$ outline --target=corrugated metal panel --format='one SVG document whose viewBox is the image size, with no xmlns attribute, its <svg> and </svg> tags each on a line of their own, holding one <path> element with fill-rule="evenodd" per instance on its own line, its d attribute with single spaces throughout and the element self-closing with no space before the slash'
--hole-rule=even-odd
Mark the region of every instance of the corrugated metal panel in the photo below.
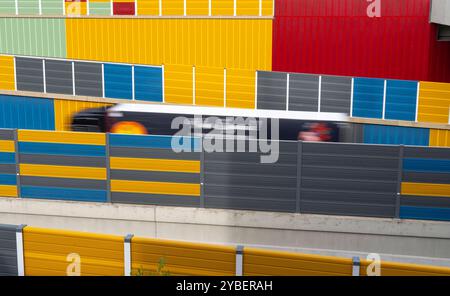
<svg viewBox="0 0 450 296">
<path fill-rule="evenodd" d="M 46 91 L 49 93 L 54 93 L 67 94 L 71 95 L 74 93 L 73 88 L 72 66 L 72 62 L 67 61 L 51 60 L 45 60 L 45 69 Z"/>
<path fill-rule="evenodd" d="M 197 243 L 181 242 L 133 237 L 131 247 L 132 269 L 132 274 L 134 275 L 140 272 L 145 271 L 144 275 L 157 272 L 159 260 L 164 259 L 165 265 L 162 272 L 167 272 L 172 275 L 216 276 L 233 276 L 235 273 L 235 248 L 230 246 L 217 246 Z"/>
<path fill-rule="evenodd" d="M 104 64 L 104 72 L 105 92 L 105 96 L 110 98 L 133 99 L 132 82 L 132 67 L 127 65 L 109 64 Z"/>
<path fill-rule="evenodd" d="M 80 269 L 81 275 L 110 276 L 121 276 L 124 272 L 124 246 L 123 237 L 118 236 L 94 234 L 61 230 L 55 230 L 32 227 L 24 227 L 24 255 L 25 275 L 28 276 L 32 275 L 63 276 L 67 275 L 67 270 L 74 271 L 69 266 L 76 259 L 69 257 L 69 254 L 78 254 L 81 260 L 80 265 Z"/>
<path fill-rule="evenodd" d="M 321 87 L 321 107 L 320 105 L 321 112 L 331 112 L 344 113 L 349 114 L 350 112 L 351 99 L 352 85 L 352 77 L 328 76 L 322 76 Z"/>
<path fill-rule="evenodd" d="M 22 58 L 16 58 L 16 68 L 17 90 L 27 91 L 44 92 L 44 86 L 43 61 L 42 59 Z"/>
<path fill-rule="evenodd" d="M 13 225 L 8 225 L 0 224 L 0 276 L 18 276 L 17 259 L 16 234 L 16 230 L 17 226 Z"/>
<path fill-rule="evenodd" d="M 430 146 L 450 147 L 450 131 L 448 130 L 441 130 L 431 129 L 430 132 L 430 138 L 429 142 Z"/>
<path fill-rule="evenodd" d="M 16 11 L 15 6 L 15 0 L 4 0 L 0 2 L 0 13 L 3 14 L 15 14 Z"/>
<path fill-rule="evenodd" d="M 327 256 L 304 254 L 298 254 L 286 252 L 248 248 L 244 249 L 243 271 L 245 276 L 343 276 L 352 274 L 352 260 L 348 258 L 333 257 Z"/>
<path fill-rule="evenodd" d="M 162 68 L 156 67 L 152 67 L 134 66 L 134 77 L 135 99 L 139 100 L 161 102 L 163 101 L 162 77 L 163 75 Z"/>
<path fill-rule="evenodd" d="M 195 82 L 196 80 L 195 93 L 196 94 L 195 105 L 214 106 L 224 107 L 224 71 L 222 68 L 196 67 L 195 70 Z"/>
<path fill-rule="evenodd" d="M 449 81 L 449 57 L 447 44 L 437 42 L 435 28 L 429 22 L 430 0 L 401 0 L 383 1 L 380 18 L 371 18 L 367 16 L 367 7 L 373 3 L 365 1 L 344 0 L 326 1 L 296 0 L 277 0 L 274 24 L 273 70 L 280 71 L 370 77 L 382 77 L 396 79 Z"/>
<path fill-rule="evenodd" d="M 42 14 L 45 15 L 63 15 L 63 8 L 64 2 L 61 0 L 39 0 L 41 1 L 42 9 Z M 21 1 L 23 0 L 19 0 L 19 2 Z"/>
<path fill-rule="evenodd" d="M 105 61 L 152 65 L 170 64 L 177 65 L 190 65 L 211 67 L 271 70 L 271 59 L 272 29 L 271 20 L 254 19 L 250 20 L 233 19 L 112 19 L 66 19 L 68 58 Z M 148 36 L 152 36 L 152 42 L 149 42 Z M 91 47 L 95 43 L 95 50 Z"/>
<path fill-rule="evenodd" d="M 92 15 L 111 15 L 111 3 L 110 1 L 106 2 L 96 2 L 90 1 L 89 6 L 89 14 Z"/>
<path fill-rule="evenodd" d="M 223 152 L 205 153 L 204 172 L 204 184 L 205 206 L 211 208 L 243 209 L 291 212 L 295 211 L 296 196 L 297 156 L 297 146 L 296 142 L 282 142 L 280 145 L 280 154 L 278 162 L 271 164 L 264 164 L 260 163 L 260 154 L 247 152 L 243 153 Z"/>
<path fill-rule="evenodd" d="M 287 106 L 287 73 L 270 72 L 258 71 L 257 92 L 257 109 L 282 110 L 286 110 Z"/>
<path fill-rule="evenodd" d="M 214 0 L 216 1 L 212 1 L 211 5 L 212 9 L 212 15 L 217 16 L 224 16 L 228 15 L 229 16 L 234 14 L 234 0 Z"/>
<path fill-rule="evenodd" d="M 116 15 L 134 15 L 135 13 L 135 3 L 133 2 L 118 2 L 114 1 L 113 4 L 113 14 Z"/>
<path fill-rule="evenodd" d="M 391 80 L 387 80 L 386 87 L 386 98 L 385 115 L 385 119 L 415 121 L 418 83 L 417 81 L 407 81 Z"/>
<path fill-rule="evenodd" d="M 30 0 L 22 0 L 18 1 L 18 6 L 19 14 L 22 15 L 38 15 L 39 13 L 39 3 L 38 1 Z"/>
<path fill-rule="evenodd" d="M 364 143 L 369 144 L 387 144 L 404 145 L 408 145 L 429 146 L 430 133 L 430 129 L 420 128 L 414 128 L 395 126 L 371 125 L 366 124 L 364 127 Z"/>
<path fill-rule="evenodd" d="M 83 101 L 77 101 L 54 99 L 54 107 L 55 129 L 58 131 L 71 131 L 71 123 L 73 115 L 83 110 L 90 108 L 98 108 L 106 106 L 110 106 L 111 104 Z"/>
<path fill-rule="evenodd" d="M 187 15 L 208 15 L 209 13 L 209 0 L 188 0 L 186 4 L 186 9 Z"/>
<path fill-rule="evenodd" d="M 422 265 L 402 263 L 387 262 L 383 261 L 381 264 L 381 272 L 380 270 L 382 276 L 446 276 L 450 275 L 450 269 L 447 267 L 443 267 Z M 361 262 L 361 274 L 365 276 L 368 269 L 369 271 L 370 267 L 373 262 L 372 260 L 366 260 L 362 259 Z"/>
<path fill-rule="evenodd" d="M 193 104 L 193 71 L 192 66 L 180 65 L 164 65 L 164 76 L 165 98 L 165 102 L 169 103 L 186 104 Z"/>
<path fill-rule="evenodd" d="M 354 88 L 353 107 L 353 111 L 352 115 L 355 117 L 377 118 L 381 119 L 383 115 L 384 86 L 384 80 L 380 79 L 354 78 Z"/>
<path fill-rule="evenodd" d="M 159 0 L 137 0 L 137 7 L 138 15 L 159 15 Z"/>
<path fill-rule="evenodd" d="M 0 56 L 0 89 L 5 90 L 15 90 L 15 79 L 14 58 L 10 56 Z"/>
<path fill-rule="evenodd" d="M 226 95 L 226 107 L 239 108 L 255 108 L 255 71 L 249 70 L 239 69 L 235 69 L 227 68 Z"/>
<path fill-rule="evenodd" d="M 319 89 L 319 76 L 315 75 L 301 74 L 290 74 L 289 93 L 289 110 L 294 111 L 318 111 L 318 105 L 319 101 L 318 97 Z"/>
<path fill-rule="evenodd" d="M 151 204 L 177 206 L 200 206 L 200 153 L 175 153 L 171 147 L 171 137 L 164 138 L 156 136 L 137 136 L 112 134 L 110 138 L 111 196 L 113 202 L 126 203 Z"/>
<path fill-rule="evenodd" d="M 241 16 L 258 15 L 259 15 L 259 0 L 237 0 L 236 3 L 236 11 L 237 15 Z"/>
<path fill-rule="evenodd" d="M 49 99 L 25 97 L 0 95 L 0 113 L 5 115 L 0 117 L 0 127 L 3 128 L 39 129 L 48 130 L 55 130 L 55 124 L 53 100 Z"/>
<path fill-rule="evenodd" d="M 184 13 L 184 0 L 164 0 L 162 3 L 162 14 L 165 15 L 170 16 L 183 15 Z"/>
<path fill-rule="evenodd" d="M 300 194 L 301 206 L 301 212 L 306 213 L 384 217 L 395 217 L 395 202 L 397 194 L 398 162 L 399 148 L 394 146 L 367 146 L 355 144 L 303 143 L 303 148 L 301 175 L 301 190 Z"/>
<path fill-rule="evenodd" d="M 418 109 L 418 121 L 421 122 L 446 123 L 445 124 L 449 123 L 450 103 L 450 84 L 427 82 L 420 82 L 419 104 Z"/>
<path fill-rule="evenodd" d="M 0 53 L 35 56 L 62 57 L 66 57 L 66 28 L 64 19 L 48 18 L 2 18 L 0 21 Z"/>
<path fill-rule="evenodd" d="M 77 95 L 88 96 L 101 97 L 103 96 L 102 75 L 102 65 L 99 63 L 75 62 L 74 66 L 75 78 L 75 94 Z"/>
</svg>

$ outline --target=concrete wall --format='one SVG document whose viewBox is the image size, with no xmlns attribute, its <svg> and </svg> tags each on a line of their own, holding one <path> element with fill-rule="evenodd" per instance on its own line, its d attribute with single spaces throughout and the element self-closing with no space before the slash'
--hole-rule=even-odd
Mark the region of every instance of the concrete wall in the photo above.
<svg viewBox="0 0 450 296">
<path fill-rule="evenodd" d="M 439 24 L 446 25 L 450 26 L 450 0 L 432 0 L 431 17 L 431 22 Z"/>
<path fill-rule="evenodd" d="M 127 233 L 148 237 L 226 244 L 239 244 L 285 250 L 350 257 L 356 255 L 363 256 L 373 252 L 381 254 L 383 260 L 450 266 L 450 228 L 448 223 L 442 222 L 332 216 L 227 210 L 150 206 L 100 203 L 87 203 L 64 201 L 32 200 L 8 198 L 0 198 L 0 223 L 11 224 L 27 224 L 33 226 L 75 230 L 123 235 Z"/>
</svg>

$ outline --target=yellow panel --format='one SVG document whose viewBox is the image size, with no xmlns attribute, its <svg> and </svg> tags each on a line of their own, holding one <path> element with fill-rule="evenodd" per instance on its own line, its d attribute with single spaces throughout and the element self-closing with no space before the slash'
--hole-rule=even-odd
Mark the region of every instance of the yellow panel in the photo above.
<svg viewBox="0 0 450 296">
<path fill-rule="evenodd" d="M 137 0 L 137 7 L 138 15 L 159 15 L 159 0 Z"/>
<path fill-rule="evenodd" d="M 87 13 L 87 3 L 85 2 L 65 2 L 65 7 L 66 15 L 70 17 L 70 16 L 77 17 L 75 16 L 86 15 Z"/>
<path fill-rule="evenodd" d="M 196 173 L 200 173 L 200 161 L 184 160 L 160 159 L 129 158 L 111 157 L 110 160 L 110 165 L 112 169 L 142 170 L 143 171 L 156 171 L 177 172 Z"/>
<path fill-rule="evenodd" d="M 418 111 L 418 121 L 421 122 L 446 123 L 445 124 L 449 123 L 450 99 L 450 84 L 444 83 L 420 82 L 419 102 Z"/>
<path fill-rule="evenodd" d="M 195 91 L 196 95 L 195 105 L 211 106 L 215 106 L 224 107 L 224 69 L 220 68 L 196 67 L 195 69 L 196 87 Z"/>
<path fill-rule="evenodd" d="M 193 66 L 169 65 L 165 65 L 164 70 L 165 103 L 188 104 L 193 104 Z"/>
<path fill-rule="evenodd" d="M 134 275 L 140 269 L 146 271 L 155 273 L 158 263 L 163 258 L 165 262 L 164 270 L 172 275 L 186 275 L 209 276 L 232 276 L 235 272 L 235 248 L 228 246 L 219 246 L 196 243 L 180 242 L 164 240 L 133 237 L 131 249 L 132 251 L 132 269 Z"/>
<path fill-rule="evenodd" d="M 440 184 L 422 183 L 418 183 L 402 182 L 402 186 L 401 191 L 402 195 L 428 196 L 435 196 L 450 197 L 450 184 Z"/>
<path fill-rule="evenodd" d="M 0 56 L 0 89 L 3 90 L 15 90 L 14 65 L 14 58 L 11 56 Z"/>
<path fill-rule="evenodd" d="M 67 55 L 69 59 L 79 59 L 155 65 L 175 65 L 216 67 L 258 70 L 271 70 L 272 36 L 272 20 L 266 19 L 200 19 L 188 18 L 166 19 L 106 19 L 70 18 L 66 20 L 67 44 Z M 170 76 L 169 69 L 166 76 Z"/>
<path fill-rule="evenodd" d="M 87 233 L 68 231 L 46 229 L 31 227 L 24 227 L 24 255 L 25 275 L 55 275 L 62 276 L 67 275 L 67 271 L 72 269 L 68 267 L 72 262 L 67 260 L 68 254 L 78 254 L 81 260 L 80 269 L 82 275 L 98 275 L 102 276 L 111 275 L 123 275 L 124 266 L 123 261 L 123 237 L 108 235 L 100 235 Z"/>
<path fill-rule="evenodd" d="M 188 16 L 205 15 L 209 15 L 209 0 L 187 0 L 187 14 Z"/>
<path fill-rule="evenodd" d="M 381 261 L 381 276 L 450 276 L 450 268 L 446 267 L 431 266 L 425 265 L 421 265 L 405 263 L 398 263 Z M 361 260 L 361 275 L 367 275 L 367 267 L 373 262 L 366 260 Z"/>
<path fill-rule="evenodd" d="M 184 0 L 162 0 L 162 15 L 165 16 L 180 16 L 184 15 Z"/>
<path fill-rule="evenodd" d="M 77 101 L 54 99 L 55 121 L 55 127 L 57 131 L 70 131 L 71 127 L 70 125 L 72 120 L 72 116 L 78 112 L 90 108 L 98 108 L 106 106 L 111 106 L 112 104 L 82 101 Z"/>
<path fill-rule="evenodd" d="M 94 3 L 109 3 L 112 1 L 110 0 L 89 0 L 89 2 Z"/>
<path fill-rule="evenodd" d="M 200 196 L 200 184 L 179 183 L 161 182 L 134 181 L 115 180 L 111 180 L 111 191 L 118 192 L 144 193 L 155 194 L 185 195 L 192 196 Z"/>
<path fill-rule="evenodd" d="M 55 143 L 73 144 L 96 145 L 106 145 L 106 139 L 105 134 L 99 133 L 75 132 L 59 132 L 49 131 L 27 130 L 18 130 L 18 140 L 25 142 L 32 142 Z"/>
<path fill-rule="evenodd" d="M 15 185 L 0 185 L 0 197 L 17 197 L 17 186 Z"/>
<path fill-rule="evenodd" d="M 227 90 L 226 105 L 227 107 L 240 108 L 255 108 L 255 71 L 246 70 L 238 69 L 227 69 L 227 83 L 226 92 Z"/>
<path fill-rule="evenodd" d="M 431 129 L 430 132 L 430 146 L 446 147 L 450 147 L 450 131 L 448 130 L 441 130 Z"/>
<path fill-rule="evenodd" d="M 321 275 L 325 276 L 348 275 L 352 274 L 352 259 L 317 255 L 300 254 L 277 251 L 255 249 L 253 248 L 244 248 L 244 275 L 256 276 L 269 275 L 273 276 L 308 275 Z"/>
<path fill-rule="evenodd" d="M 58 166 L 52 165 L 30 164 L 20 164 L 20 174 L 24 176 L 39 176 L 44 177 L 67 178 L 89 179 L 106 180 L 106 168 L 81 167 L 77 166 Z"/>
<path fill-rule="evenodd" d="M 238 16 L 258 16 L 259 14 L 259 0 L 238 0 L 236 3 L 236 11 Z"/>
<path fill-rule="evenodd" d="M 212 15 L 215 16 L 230 16 L 234 15 L 234 0 L 215 0 L 213 1 L 212 2 Z"/>
<path fill-rule="evenodd" d="M 265 16 L 273 16 L 274 14 L 273 9 L 275 0 L 262 0 L 262 15 Z"/>
<path fill-rule="evenodd" d="M 15 152 L 15 142 L 12 140 L 0 140 L 0 152 Z"/>
</svg>

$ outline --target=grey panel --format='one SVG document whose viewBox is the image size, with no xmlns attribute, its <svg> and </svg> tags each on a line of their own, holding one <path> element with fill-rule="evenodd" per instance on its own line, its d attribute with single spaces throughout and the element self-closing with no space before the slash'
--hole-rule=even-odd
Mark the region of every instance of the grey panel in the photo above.
<svg viewBox="0 0 450 296">
<path fill-rule="evenodd" d="M 257 109 L 282 110 L 286 110 L 287 98 L 286 99 L 287 91 L 286 89 L 287 85 L 287 73 L 258 71 L 257 92 Z"/>
<path fill-rule="evenodd" d="M 200 207 L 200 197 L 183 196 L 165 195 L 147 194 L 133 193 L 115 192 L 111 192 L 111 199 L 113 203 L 139 204 L 155 205 L 172 206 L 181 206 Z"/>
<path fill-rule="evenodd" d="M 0 173 L 5 174 L 16 174 L 16 165 L 14 164 L 0 164 Z"/>
<path fill-rule="evenodd" d="M 186 160 L 200 160 L 200 152 L 187 152 L 175 153 L 172 149 L 140 148 L 114 147 L 110 147 L 110 157 L 120 157 L 143 158 L 165 159 Z"/>
<path fill-rule="evenodd" d="M 45 67 L 46 91 L 49 93 L 54 93 L 67 94 L 72 95 L 73 93 L 72 64 L 73 63 L 68 61 L 50 60 L 45 60 Z"/>
<path fill-rule="evenodd" d="M 450 159 L 450 148 L 441 148 L 419 147 L 405 147 L 404 150 L 404 157 L 407 158 L 421 158 L 442 159 Z"/>
<path fill-rule="evenodd" d="M 430 183 L 445 184 L 450 184 L 450 174 L 446 173 L 442 173 L 418 172 L 411 172 L 405 171 L 403 172 L 402 181 L 405 182 Z"/>
<path fill-rule="evenodd" d="M 321 95 L 321 112 L 333 112 L 350 114 L 351 96 L 351 85 L 352 79 L 351 77 L 333 76 L 322 76 Z"/>
<path fill-rule="evenodd" d="M 60 165 L 73 166 L 99 167 L 106 167 L 106 157 L 79 157 L 75 156 L 53 155 L 29 154 L 20 153 L 19 158 L 21 163 L 36 164 Z"/>
<path fill-rule="evenodd" d="M 43 75 L 43 64 L 42 59 L 20 58 L 16 56 L 16 70 L 17 90 L 26 91 L 44 92 Z"/>
<path fill-rule="evenodd" d="M 18 276 L 17 260 L 16 239 L 16 230 L 17 226 L 0 224 L 0 276 Z"/>
<path fill-rule="evenodd" d="M 13 130 L 4 129 L 0 129 L 0 140 L 14 140 L 14 135 L 15 131 Z"/>
<path fill-rule="evenodd" d="M 53 187 L 72 188 L 93 189 L 106 190 L 107 186 L 107 180 L 79 179 L 58 178 L 40 177 L 20 176 L 20 180 L 22 187 L 23 185 L 34 186 L 48 186 Z"/>
<path fill-rule="evenodd" d="M 75 74 L 75 94 L 78 95 L 90 96 L 101 97 L 103 96 L 102 75 L 102 67 L 100 63 L 75 62 L 74 66 Z"/>
<path fill-rule="evenodd" d="M 446 208 L 450 208 L 450 198 L 446 197 L 421 196 L 401 196 L 401 206 L 410 206 L 425 207 Z"/>
<path fill-rule="evenodd" d="M 211 208 L 221 208 L 240 209 L 294 212 L 296 199 L 297 154 L 295 152 L 297 149 L 297 142 L 283 142 L 280 146 L 280 154 L 278 162 L 271 164 L 264 164 L 260 163 L 260 154 L 256 153 L 205 153 L 204 171 L 205 175 L 204 191 L 205 197 L 205 206 Z"/>
<path fill-rule="evenodd" d="M 394 146 L 320 143 L 303 143 L 303 153 L 301 163 L 301 190 L 300 194 L 301 204 L 301 212 L 307 213 L 341 215 L 349 215 L 383 217 L 395 217 L 395 203 L 397 194 L 399 154 L 399 148 Z"/>
<path fill-rule="evenodd" d="M 200 174 L 192 173 L 165 172 L 144 171 L 122 170 L 116 170 L 112 169 L 110 173 L 110 179 L 123 180 L 148 181 L 163 182 L 188 183 L 192 183 L 199 184 L 200 180 Z"/>
<path fill-rule="evenodd" d="M 318 99 L 319 77 L 318 75 L 298 74 L 290 74 L 289 91 L 289 110 L 294 111 L 318 111 Z"/>
</svg>

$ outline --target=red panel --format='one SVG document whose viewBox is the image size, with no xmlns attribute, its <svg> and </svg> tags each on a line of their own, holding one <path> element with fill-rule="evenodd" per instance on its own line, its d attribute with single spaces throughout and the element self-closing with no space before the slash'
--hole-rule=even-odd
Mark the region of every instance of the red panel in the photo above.
<svg viewBox="0 0 450 296">
<path fill-rule="evenodd" d="M 135 13 L 135 3 L 133 2 L 113 2 L 113 14 L 116 15 L 134 15 Z"/>
<path fill-rule="evenodd" d="M 448 63 L 444 66 L 434 59 L 430 59 L 430 55 L 439 53 L 439 60 L 449 60 L 448 44 L 436 45 L 436 34 L 428 20 L 430 0 L 381 0 L 381 18 L 371 18 L 367 16 L 367 8 L 370 3 L 365 0 L 277 0 L 273 32 L 273 70 L 325 74 L 419 80 L 449 81 Z"/>
</svg>

